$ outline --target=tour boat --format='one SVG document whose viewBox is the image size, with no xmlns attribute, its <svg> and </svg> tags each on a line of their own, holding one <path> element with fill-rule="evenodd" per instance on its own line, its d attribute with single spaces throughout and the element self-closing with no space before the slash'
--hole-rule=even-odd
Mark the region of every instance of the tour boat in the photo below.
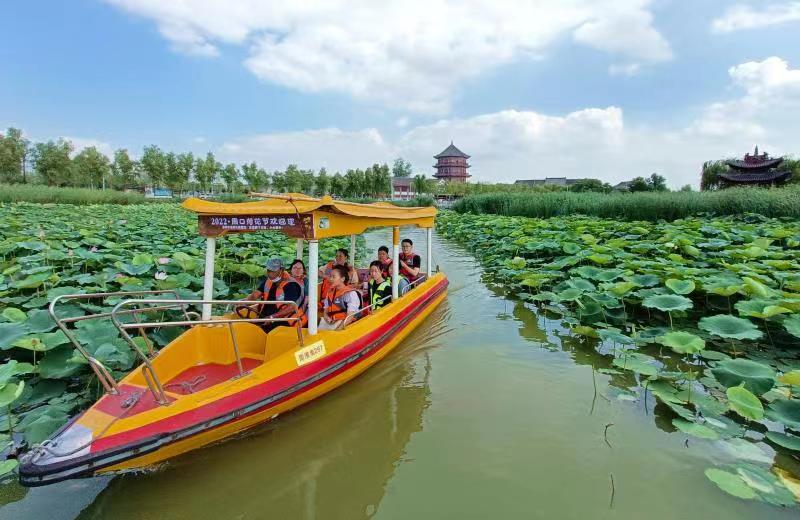
<svg viewBox="0 0 800 520">
<path fill-rule="evenodd" d="M 144 468 L 229 437 L 271 419 L 328 392 L 349 381 L 388 354 L 444 300 L 449 282 L 443 273 L 432 271 L 431 240 L 436 208 L 401 208 L 388 203 L 361 204 L 339 201 L 326 196 L 319 199 L 297 194 L 275 195 L 255 194 L 264 200 L 244 203 L 220 203 L 191 198 L 182 205 L 198 215 L 199 233 L 206 238 L 203 300 L 185 300 L 168 291 L 81 294 L 57 296 L 50 304 L 50 312 L 57 324 L 87 361 L 106 391 L 92 407 L 73 418 L 50 438 L 21 458 L 20 481 L 27 486 L 39 486 L 68 479 Z M 243 318 L 227 310 L 242 301 L 213 299 L 214 261 L 217 240 L 234 233 L 274 230 L 296 239 L 298 259 L 307 245 L 309 287 L 318 287 L 318 240 L 349 235 L 351 251 L 355 251 L 356 235 L 374 227 L 393 227 L 392 301 L 378 309 L 365 308 L 357 315 L 352 315 L 339 330 L 317 330 L 319 291 L 308 291 L 308 327 L 282 326 L 265 333 L 260 324 L 273 318 Z M 111 319 L 142 363 L 119 381 L 75 339 L 68 324 L 88 319 Z M 400 226 L 416 226 L 427 230 L 427 249 L 421 275 L 404 294 L 400 294 L 398 280 Z M 108 298 L 121 299 L 111 311 L 66 318 L 55 315 L 59 302 Z M 187 329 L 158 352 L 147 341 L 132 339 L 133 332 L 173 326 Z M 143 322 L 158 309 L 181 313 L 184 319 L 162 322 Z"/>
</svg>

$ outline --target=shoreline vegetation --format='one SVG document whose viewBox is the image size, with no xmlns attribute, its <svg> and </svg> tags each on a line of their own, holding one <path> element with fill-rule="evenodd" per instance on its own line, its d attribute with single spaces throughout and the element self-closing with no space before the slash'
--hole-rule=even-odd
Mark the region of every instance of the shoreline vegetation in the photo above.
<svg viewBox="0 0 800 520">
<path fill-rule="evenodd" d="M 485 214 L 545 218 L 573 215 L 580 215 L 627 220 L 667 221 L 700 215 L 731 216 L 755 213 L 771 218 L 789 217 L 800 218 L 800 186 L 788 186 L 781 188 L 733 188 L 716 191 L 694 192 L 671 192 L 599 193 L 590 192 L 578 193 L 563 191 L 516 193 L 494 193 L 468 196 L 455 202 L 453 208 L 457 213 Z"/>
</svg>

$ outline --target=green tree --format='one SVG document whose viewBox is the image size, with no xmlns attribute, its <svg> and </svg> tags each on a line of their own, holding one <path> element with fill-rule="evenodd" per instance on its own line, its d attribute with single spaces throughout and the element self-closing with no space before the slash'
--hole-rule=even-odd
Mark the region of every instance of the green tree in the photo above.
<svg viewBox="0 0 800 520">
<path fill-rule="evenodd" d="M 318 196 L 322 196 L 330 194 L 331 186 L 331 177 L 329 177 L 325 168 L 323 166 L 318 173 L 315 180 L 315 194 Z"/>
<path fill-rule="evenodd" d="M 269 180 L 266 171 L 261 168 L 259 168 L 255 162 L 250 162 L 252 163 L 242 165 L 241 169 L 244 179 L 247 184 L 250 191 L 258 192 L 268 187 L 269 185 Z"/>
<path fill-rule="evenodd" d="M 281 193 L 289 191 L 287 188 L 287 180 L 286 173 L 282 171 L 277 170 L 272 173 L 272 189 L 276 192 Z"/>
<path fill-rule="evenodd" d="M 388 165 L 384 163 L 383 165 L 373 164 L 373 171 L 374 173 L 372 190 L 376 197 L 386 197 L 390 195 L 392 190 L 391 173 Z"/>
<path fill-rule="evenodd" d="M 167 163 L 167 157 L 158 146 L 152 145 L 144 148 L 143 154 L 140 163 L 143 172 L 146 176 L 149 183 L 154 187 L 162 186 L 166 182 L 168 164 Z"/>
<path fill-rule="evenodd" d="M 93 145 L 84 149 L 76 155 L 72 161 L 73 184 L 79 186 L 87 186 L 93 189 L 101 187 L 105 189 L 106 179 L 111 175 L 110 161 L 106 156 L 97 150 Z"/>
<path fill-rule="evenodd" d="M 239 179 L 239 171 L 234 163 L 229 163 L 222 169 L 221 174 L 222 179 L 226 186 L 227 191 L 231 193 L 235 192 Z"/>
<path fill-rule="evenodd" d="M 653 173 L 647 180 L 648 185 L 651 191 L 660 192 L 668 191 L 668 188 L 666 184 L 666 180 L 663 176 Z"/>
<path fill-rule="evenodd" d="M 413 172 L 412 166 L 410 162 L 406 161 L 403 158 L 399 157 L 393 162 L 391 173 L 393 177 L 408 177 L 412 176 Z"/>
<path fill-rule="evenodd" d="M 29 153 L 29 141 L 23 137 L 21 130 L 14 128 L 9 128 L 5 135 L 0 134 L 0 181 L 8 183 L 27 182 L 27 177 L 26 164 Z"/>
<path fill-rule="evenodd" d="M 117 149 L 114 154 L 114 159 L 111 165 L 111 179 L 110 183 L 113 188 L 122 189 L 135 186 L 139 184 L 138 171 L 138 164 L 130 158 L 128 151 L 125 149 Z"/>
<path fill-rule="evenodd" d="M 300 174 L 300 191 L 305 194 L 309 195 L 313 195 L 316 179 L 313 170 L 302 170 Z"/>
<path fill-rule="evenodd" d="M 210 190 L 218 175 L 221 168 L 221 163 L 217 162 L 213 153 L 208 152 L 205 159 L 197 159 L 197 162 L 195 166 L 195 173 L 197 181 L 200 187 L 201 191 L 206 192 Z"/>
<path fill-rule="evenodd" d="M 33 162 L 35 171 L 38 176 L 45 184 L 53 186 L 63 186 L 71 184 L 71 162 L 70 155 L 73 149 L 73 144 L 69 141 L 64 139 L 60 139 L 56 142 L 51 140 L 45 143 L 36 143 L 33 150 Z"/>
<path fill-rule="evenodd" d="M 302 183 L 302 173 L 296 165 L 290 164 L 286 169 L 284 173 L 284 191 L 294 193 L 301 191 Z"/>
<path fill-rule="evenodd" d="M 345 191 L 346 187 L 344 177 L 338 172 L 331 177 L 330 186 L 330 194 L 339 197 L 345 196 Z"/>
<path fill-rule="evenodd" d="M 724 160 L 719 160 L 715 161 L 708 161 L 703 164 L 701 174 L 701 179 L 700 190 L 714 190 L 719 189 L 720 186 L 719 175 L 729 171 L 729 167 Z"/>
<path fill-rule="evenodd" d="M 685 184 L 687 185 L 682 186 L 679 191 L 682 192 L 691 192 L 693 191 L 691 185 L 689 184 Z"/>
<path fill-rule="evenodd" d="M 569 191 L 576 192 L 594 192 L 609 193 L 613 188 L 607 183 L 604 183 L 596 179 L 580 179 L 569 187 Z"/>
<path fill-rule="evenodd" d="M 412 190 L 418 194 L 425 194 L 431 192 L 431 187 L 428 180 L 425 175 L 416 175 L 412 180 L 411 184 Z"/>
<path fill-rule="evenodd" d="M 179 189 L 184 189 L 188 187 L 193 175 L 195 168 L 195 158 L 192 152 L 179 154 L 176 158 L 177 178 L 179 182 L 176 187 Z"/>
<path fill-rule="evenodd" d="M 635 177 L 631 182 L 629 186 L 629 192 L 640 192 L 651 191 L 651 187 L 649 183 L 642 177 Z"/>
</svg>

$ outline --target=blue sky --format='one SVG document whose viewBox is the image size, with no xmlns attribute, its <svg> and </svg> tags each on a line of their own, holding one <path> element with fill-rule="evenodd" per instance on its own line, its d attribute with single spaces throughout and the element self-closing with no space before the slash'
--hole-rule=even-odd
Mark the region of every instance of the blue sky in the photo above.
<svg viewBox="0 0 800 520">
<path fill-rule="evenodd" d="M 800 1 L 744 2 L 659 0 L 567 0 L 535 3 L 464 1 L 387 1 L 377 5 L 325 0 L 309 8 L 252 0 L 162 2 L 150 0 L 19 1 L 3 6 L 0 28 L 4 43 L 0 48 L 0 125 L 21 127 L 35 141 L 67 136 L 79 146 L 94 145 L 107 153 L 122 146 L 135 153 L 151 142 L 176 151 L 214 152 L 227 161 L 257 161 L 272 169 L 294 162 L 304 167 L 339 169 L 364 166 L 401 155 L 411 159 L 419 173 L 431 173 L 432 156 L 453 140 L 471 156 L 476 181 L 501 181 L 549 176 L 591 176 L 614 182 L 658 170 L 675 186 L 695 182 L 701 161 L 746 152 L 757 143 L 775 153 L 800 154 L 800 118 L 787 116 L 800 105 Z"/>
</svg>

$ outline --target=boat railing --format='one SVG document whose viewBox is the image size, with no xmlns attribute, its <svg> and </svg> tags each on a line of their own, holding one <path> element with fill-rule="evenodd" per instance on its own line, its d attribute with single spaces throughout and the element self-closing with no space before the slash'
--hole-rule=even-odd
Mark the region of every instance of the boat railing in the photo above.
<svg viewBox="0 0 800 520">
<path fill-rule="evenodd" d="M 237 378 L 247 375 L 242 362 L 237 338 L 233 325 L 237 323 L 251 323 L 255 324 L 270 323 L 293 323 L 301 319 L 298 315 L 298 306 L 296 302 L 272 300 L 258 301 L 257 304 L 289 305 L 295 309 L 292 316 L 277 318 L 268 317 L 264 318 L 220 317 L 209 319 L 193 319 L 158 322 L 142 322 L 135 319 L 135 323 L 122 323 L 117 315 L 134 314 L 153 311 L 155 307 L 128 308 L 135 305 L 155 305 L 166 303 L 177 305 L 211 305 L 242 306 L 247 300 L 196 300 L 180 299 L 170 300 L 141 298 L 125 300 L 116 305 L 109 314 L 112 320 L 124 339 L 143 363 L 142 372 L 145 382 L 159 404 L 167 406 L 170 402 L 159 378 L 151 362 L 151 357 L 142 352 L 128 331 L 135 329 L 144 330 L 154 328 L 177 326 L 194 326 L 201 325 L 216 326 L 227 325 L 231 338 L 232 346 L 238 371 Z M 301 327 L 296 327 L 299 345 L 302 347 L 304 343 Z"/>
<path fill-rule="evenodd" d="M 392 295 L 388 295 L 365 307 L 360 307 L 357 311 L 353 311 L 347 314 L 347 315 L 340 326 L 337 330 L 341 330 L 345 329 L 347 325 L 359 318 L 366 310 L 371 310 L 379 306 L 384 302 L 391 299 Z M 403 288 L 403 291 L 400 297 L 404 296 L 409 291 L 416 285 L 422 282 L 426 279 L 426 275 L 420 275 L 415 281 L 411 282 Z"/>
<path fill-rule="evenodd" d="M 162 294 L 171 295 L 178 299 L 177 291 L 169 290 L 149 290 L 145 291 L 124 291 L 57 295 L 49 304 L 48 309 L 49 315 L 68 340 L 85 359 L 106 391 L 111 394 L 118 394 L 119 390 L 116 382 L 108 369 L 97 359 L 92 356 L 76 338 L 72 331 L 67 325 L 71 323 L 111 317 L 113 312 L 97 312 L 79 316 L 59 317 L 56 312 L 58 304 L 68 301 L 79 300 L 93 300 L 100 299 L 105 300 L 109 298 L 137 296 L 152 296 Z M 150 311 L 167 310 L 174 310 L 177 305 L 165 305 L 163 299 L 155 299 L 162 305 L 158 307 L 150 307 Z M 144 333 L 140 331 L 149 350 L 152 351 L 152 344 Z M 191 314 L 184 305 L 178 305 L 183 311 L 184 315 L 188 320 Z"/>
</svg>

